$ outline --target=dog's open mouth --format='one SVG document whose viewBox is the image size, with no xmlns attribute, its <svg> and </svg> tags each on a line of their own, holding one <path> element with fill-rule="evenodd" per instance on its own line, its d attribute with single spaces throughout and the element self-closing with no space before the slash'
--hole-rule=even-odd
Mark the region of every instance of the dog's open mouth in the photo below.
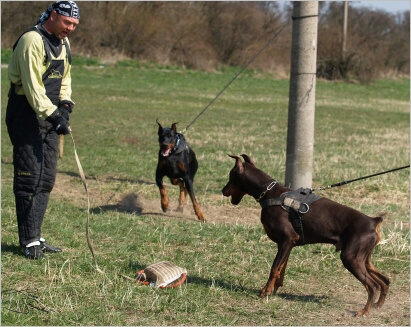
<svg viewBox="0 0 411 327">
<path fill-rule="evenodd" d="M 171 152 L 172 148 L 165 148 L 167 149 L 162 149 L 161 151 L 161 155 L 165 157 L 169 156 Z"/>
</svg>

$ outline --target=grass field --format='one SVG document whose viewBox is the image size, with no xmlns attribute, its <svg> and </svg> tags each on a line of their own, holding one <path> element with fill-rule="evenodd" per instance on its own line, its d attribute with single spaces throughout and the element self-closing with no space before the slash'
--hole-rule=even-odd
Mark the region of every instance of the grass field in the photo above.
<svg viewBox="0 0 411 327">
<path fill-rule="evenodd" d="M 70 121 L 79 157 L 85 173 L 90 194 L 90 232 L 97 262 L 103 273 L 96 272 L 86 239 L 87 198 L 78 172 L 70 137 L 65 137 L 64 156 L 59 160 L 57 180 L 43 226 L 43 234 L 52 245 L 62 246 L 64 253 L 47 255 L 47 261 L 28 261 L 19 250 L 12 186 L 12 150 L 4 121 L 8 87 L 7 69 L 2 68 L 1 156 L 2 164 L 2 325 L 368 325 L 410 325 L 409 209 L 410 183 L 409 169 L 403 170 L 320 192 L 324 196 L 353 207 L 373 216 L 385 212 L 381 241 L 372 256 L 376 267 L 391 279 L 391 287 L 385 305 L 379 310 L 372 310 L 370 317 L 356 318 L 352 314 L 366 303 L 366 290 L 343 266 L 335 249 L 328 245 L 313 245 L 292 249 L 284 284 L 276 296 L 259 299 L 258 292 L 265 285 L 277 246 L 268 240 L 259 221 L 259 205 L 250 197 L 245 197 L 240 205 L 235 207 L 220 195 L 234 161 L 226 155 L 247 153 L 254 158 L 258 166 L 280 182 L 284 182 L 289 82 L 266 75 L 248 72 L 240 76 L 184 134 L 197 154 L 200 166 L 195 181 L 196 194 L 207 220 L 205 224 L 198 223 L 189 202 L 184 213 L 161 211 L 159 193 L 154 181 L 158 150 L 156 117 L 166 127 L 177 121 L 179 130 L 183 130 L 233 77 L 237 71 L 229 70 L 210 73 L 149 65 L 122 64 L 116 67 L 74 65 L 73 70 L 73 100 L 77 103 Z M 393 81 L 376 81 L 370 85 L 317 81 L 313 188 L 406 165 L 410 162 L 410 81 L 405 79 Z M 188 270 L 187 283 L 176 289 L 157 289 L 137 284 L 121 276 L 135 277 L 136 271 L 161 260 L 169 260 Z M 173 209 L 177 208 L 178 190 L 165 179 Z"/>
</svg>

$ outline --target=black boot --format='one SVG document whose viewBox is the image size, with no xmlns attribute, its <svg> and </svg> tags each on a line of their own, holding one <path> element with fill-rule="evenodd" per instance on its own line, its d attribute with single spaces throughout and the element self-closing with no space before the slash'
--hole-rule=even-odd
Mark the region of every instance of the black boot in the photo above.
<svg viewBox="0 0 411 327">
<path fill-rule="evenodd" d="M 51 253 L 55 253 L 62 252 L 62 249 L 57 247 L 54 247 L 47 243 L 46 243 L 44 239 L 40 239 L 40 246 L 43 252 L 46 253 L 46 252 Z"/>
<path fill-rule="evenodd" d="M 32 245 L 34 246 L 26 247 L 24 249 L 24 253 L 26 257 L 26 258 L 34 260 L 40 259 L 44 259 L 46 258 L 44 254 L 40 245 Z"/>
</svg>

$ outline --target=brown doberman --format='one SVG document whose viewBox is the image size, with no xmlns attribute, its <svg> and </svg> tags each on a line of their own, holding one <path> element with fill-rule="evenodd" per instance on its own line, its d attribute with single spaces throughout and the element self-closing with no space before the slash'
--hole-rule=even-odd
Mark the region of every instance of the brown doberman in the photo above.
<svg viewBox="0 0 411 327">
<path fill-rule="evenodd" d="M 289 214 L 284 205 L 278 204 L 280 196 L 292 190 L 283 186 L 264 172 L 257 168 L 253 160 L 248 156 L 242 153 L 244 163 L 239 156 L 229 156 L 236 160 L 235 165 L 230 172 L 229 181 L 222 191 L 223 195 L 231 198 L 231 204 L 238 205 L 245 194 L 255 198 L 262 205 L 261 221 L 268 236 L 271 240 L 278 244 L 278 251 L 274 260 L 267 283 L 260 293 L 260 297 L 275 294 L 280 286 L 282 286 L 287 263 L 292 248 L 299 245 L 318 243 L 327 243 L 335 245 L 337 251 L 341 251 L 340 257 L 345 268 L 349 271 L 364 285 L 368 295 L 368 299 L 364 308 L 356 312 L 356 316 L 369 315 L 372 306 L 378 308 L 383 305 L 389 289 L 390 280 L 378 271 L 371 262 L 371 255 L 380 238 L 380 226 L 382 222 L 382 217 L 372 218 L 352 208 L 322 197 L 311 203 L 300 217 L 302 225 L 304 243 L 301 240 L 301 234 L 297 233 L 289 218 Z M 380 294 L 378 300 L 374 304 L 379 290 Z M 271 202 L 275 205 L 264 205 Z"/>
<path fill-rule="evenodd" d="M 161 207 L 164 212 L 168 211 L 169 201 L 166 189 L 163 184 L 163 177 L 167 175 L 173 185 L 177 185 L 180 187 L 179 206 L 179 210 L 183 211 L 186 195 L 188 193 L 192 202 L 194 210 L 198 218 L 202 222 L 206 221 L 195 197 L 193 185 L 194 181 L 194 177 L 198 168 L 198 162 L 194 152 L 185 140 L 183 134 L 177 132 L 176 127 L 177 123 L 173 123 L 171 127 L 163 128 L 157 119 L 158 129 L 158 139 L 160 147 L 158 155 L 158 162 L 156 172 L 156 183 L 159 188 L 161 196 Z"/>
</svg>

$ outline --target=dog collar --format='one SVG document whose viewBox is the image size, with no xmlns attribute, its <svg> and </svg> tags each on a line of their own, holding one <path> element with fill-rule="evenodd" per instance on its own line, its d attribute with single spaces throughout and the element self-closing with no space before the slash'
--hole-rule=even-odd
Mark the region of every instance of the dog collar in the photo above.
<svg viewBox="0 0 411 327">
<path fill-rule="evenodd" d="M 177 135 L 177 140 L 175 145 L 173 149 L 174 153 L 179 153 L 185 150 L 187 147 L 184 141 L 184 138 L 180 138 L 182 137 L 178 134 Z"/>
<path fill-rule="evenodd" d="M 176 136 L 177 140 L 177 141 L 174 147 L 174 149 L 175 151 L 178 147 L 180 143 L 180 137 L 177 133 L 177 138 Z"/>
<path fill-rule="evenodd" d="M 275 181 L 274 179 L 267 187 L 267 189 L 261 193 L 258 199 L 256 199 L 258 203 L 264 196 L 265 196 L 266 192 L 272 189 L 277 183 L 276 179 Z"/>
</svg>

